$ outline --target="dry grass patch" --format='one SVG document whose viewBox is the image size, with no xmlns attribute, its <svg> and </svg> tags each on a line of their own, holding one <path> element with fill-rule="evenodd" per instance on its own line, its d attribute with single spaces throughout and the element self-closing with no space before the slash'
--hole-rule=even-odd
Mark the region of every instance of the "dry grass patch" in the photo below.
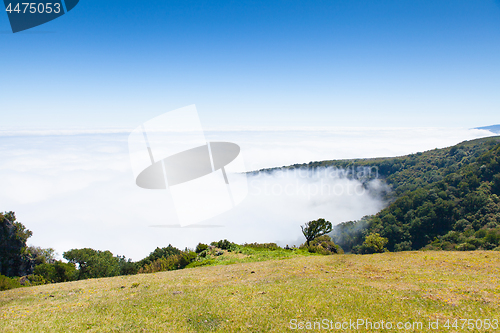
<svg viewBox="0 0 500 333">
<path fill-rule="evenodd" d="M 326 319 L 333 320 L 365 319 L 399 321 L 421 321 L 425 323 L 432 319 L 499 318 L 500 296 L 500 252 L 405 252 L 361 256 L 351 255 L 296 257 L 290 259 L 197 268 L 150 274 L 81 281 L 10 290 L 0 293 L 0 331 L 7 332 L 287 332 L 291 319 L 308 320 Z"/>
</svg>

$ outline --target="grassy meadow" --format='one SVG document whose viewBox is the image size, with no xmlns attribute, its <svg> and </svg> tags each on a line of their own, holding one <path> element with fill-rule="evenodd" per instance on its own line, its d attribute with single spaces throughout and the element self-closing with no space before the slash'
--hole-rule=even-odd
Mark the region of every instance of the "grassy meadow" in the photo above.
<svg viewBox="0 0 500 333">
<path fill-rule="evenodd" d="M 416 332 L 493 332 L 499 330 L 475 328 L 461 328 L 465 319 L 500 320 L 500 251 L 453 252 L 419 251 L 368 255 L 294 256 L 282 259 L 191 268 L 174 271 L 78 281 L 16 289 L 0 292 L 0 332 L 262 332 L 329 331 L 325 329 L 299 330 L 290 328 L 325 319 L 341 323 L 361 319 L 372 322 L 414 323 L 411 329 L 377 329 L 364 326 L 342 330 L 333 327 L 332 331 L 355 332 L 395 331 Z M 439 319 L 439 330 L 428 329 L 428 324 Z M 422 329 L 414 325 L 422 321 Z M 450 328 L 444 327 L 448 319 Z M 226 263 L 236 262 L 234 258 Z"/>
</svg>

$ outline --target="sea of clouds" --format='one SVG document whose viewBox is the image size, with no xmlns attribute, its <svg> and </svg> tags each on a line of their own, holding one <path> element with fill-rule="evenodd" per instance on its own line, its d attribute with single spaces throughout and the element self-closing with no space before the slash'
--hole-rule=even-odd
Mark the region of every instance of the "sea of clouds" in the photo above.
<svg viewBox="0 0 500 333">
<path fill-rule="evenodd" d="M 155 248 L 171 244 L 180 248 L 194 248 L 198 242 L 209 242 L 224 239 L 239 243 L 252 242 L 276 242 L 282 245 L 298 245 L 303 242 L 300 227 L 305 222 L 322 217 L 335 224 L 378 212 L 385 205 L 379 193 L 388 190 L 382 180 L 347 179 L 340 170 L 329 169 L 314 173 L 295 171 L 248 175 L 248 196 L 241 204 L 229 211 L 204 222 L 201 227 L 179 227 L 174 205 L 167 190 L 144 190 L 136 186 L 130 163 L 127 141 L 129 130 L 27 131 L 0 131 L 0 211 L 15 211 L 18 220 L 34 232 L 28 243 L 39 246 L 55 248 L 59 255 L 72 248 L 90 247 L 95 249 L 106 250 L 138 260 L 146 256 Z M 457 128 L 241 128 L 232 130 L 214 129 L 205 132 L 207 140 L 234 142 L 240 146 L 247 171 L 307 162 L 324 160 L 396 156 L 450 146 L 463 141 L 493 135 L 490 131 Z"/>
</svg>

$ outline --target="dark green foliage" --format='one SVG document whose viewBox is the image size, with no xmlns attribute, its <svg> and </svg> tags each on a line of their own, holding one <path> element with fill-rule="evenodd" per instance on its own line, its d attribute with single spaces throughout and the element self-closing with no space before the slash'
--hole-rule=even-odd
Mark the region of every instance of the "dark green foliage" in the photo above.
<svg viewBox="0 0 500 333">
<path fill-rule="evenodd" d="M 404 251 L 408 251 L 412 250 L 412 242 L 410 241 L 405 241 L 400 243 L 399 243 L 395 245 L 394 250 L 394 251 L 399 252 Z"/>
<path fill-rule="evenodd" d="M 170 256 L 180 254 L 182 251 L 176 248 L 169 244 L 167 247 L 161 248 L 157 247 L 154 251 L 150 253 L 150 255 L 143 259 L 138 262 L 139 267 L 143 267 L 161 258 L 166 258 Z"/>
<path fill-rule="evenodd" d="M 19 284 L 18 279 L 14 278 L 10 278 L 6 276 L 0 274 L 0 291 L 2 291 L 17 288 L 21 287 L 20 282 Z"/>
<path fill-rule="evenodd" d="M 52 248 L 40 248 L 42 247 L 29 246 L 27 250 L 31 257 L 34 261 L 36 265 L 55 262 L 55 250 Z"/>
<path fill-rule="evenodd" d="M 354 246 L 362 244 L 364 240 L 366 235 L 366 231 L 368 227 L 368 222 L 371 216 L 367 216 L 358 221 L 352 221 L 344 222 L 334 227 L 333 231 L 330 235 L 334 242 L 340 246 L 345 252 L 350 253 Z"/>
<path fill-rule="evenodd" d="M 247 247 L 249 247 L 253 249 L 260 250 L 269 250 L 273 251 L 281 249 L 276 243 L 246 243 L 242 246 Z"/>
<path fill-rule="evenodd" d="M 184 268 L 196 259 L 197 256 L 195 252 L 187 250 L 177 254 L 171 255 L 157 259 L 139 269 L 138 273 L 150 273 L 164 271 L 175 270 Z"/>
<path fill-rule="evenodd" d="M 140 268 L 138 263 L 132 261 L 130 258 L 128 259 L 124 256 L 118 256 L 114 257 L 118 260 L 120 275 L 133 275 L 138 273 L 139 268 Z"/>
<path fill-rule="evenodd" d="M 223 250 L 232 250 L 236 248 L 236 244 L 228 241 L 229 240 L 225 239 L 217 242 L 213 242 L 209 245 L 211 245 Z"/>
<path fill-rule="evenodd" d="M 312 253 L 316 253 L 324 255 L 339 254 L 343 254 L 344 252 L 340 246 L 336 245 L 328 235 L 324 235 L 317 237 L 308 244 L 303 244 L 299 247 L 302 249 L 306 249 Z"/>
<path fill-rule="evenodd" d="M 36 266 L 34 270 L 34 274 L 42 277 L 48 282 L 53 283 L 66 282 L 76 280 L 78 277 L 78 271 L 77 271 L 74 263 L 65 263 L 61 261 L 56 261 L 52 263 L 44 263 Z"/>
<path fill-rule="evenodd" d="M 11 277 L 16 276 L 21 276 L 31 274 L 34 264 L 27 247 L 26 243 L 28 238 L 32 236 L 32 232 L 19 222 L 16 221 L 15 212 L 5 212 L 0 214 L 0 274 Z"/>
<path fill-rule="evenodd" d="M 498 195 L 496 196 L 500 196 L 500 174 L 497 174 L 493 176 L 493 179 L 491 187 L 491 191 L 492 193 Z"/>
<path fill-rule="evenodd" d="M 120 275 L 120 271 L 119 260 L 109 251 L 99 251 L 88 248 L 81 249 L 73 249 L 64 253 L 63 257 L 73 264 L 78 264 L 78 279 L 98 278 L 103 277 L 108 277 Z"/>
<path fill-rule="evenodd" d="M 490 141 L 481 141 L 483 145 L 467 146 L 458 145 L 456 149 L 447 149 L 454 160 L 458 155 L 462 156 L 453 172 L 437 169 L 443 176 L 441 180 L 423 183 L 417 189 L 409 191 L 400 191 L 401 195 L 386 208 L 374 216 L 366 217 L 363 222 L 345 223 L 336 227 L 334 237 L 340 238 L 337 243 L 351 245 L 356 242 L 360 245 L 360 235 L 371 233 L 378 233 L 382 236 L 388 238 L 387 248 L 392 251 L 415 250 L 423 248 L 433 249 L 454 250 L 493 249 L 496 244 L 493 230 L 500 225 L 500 199 L 496 193 L 500 170 L 500 145 L 492 146 Z M 482 234 L 489 235 L 490 241 L 486 241 Z M 406 184 L 413 180 L 404 178 Z M 474 148 L 483 153 L 478 155 Z M 415 170 L 415 177 L 421 175 Z M 440 149 L 433 154 L 439 155 Z M 479 234 L 474 234 L 484 228 Z M 446 156 L 441 157 L 446 161 Z"/>
<path fill-rule="evenodd" d="M 332 230 L 332 223 L 322 218 L 319 219 L 308 222 L 303 226 L 301 226 L 302 232 L 306 239 L 306 243 L 308 247 L 311 241 L 316 238 L 331 232 Z"/>
<path fill-rule="evenodd" d="M 51 282 L 49 281 L 47 281 L 43 276 L 32 274 L 28 275 L 21 278 L 20 277 L 19 281 L 22 286 L 32 286 L 43 285 Z"/>
<path fill-rule="evenodd" d="M 385 247 L 388 242 L 388 238 L 382 237 L 377 233 L 370 233 L 365 239 L 362 245 L 354 247 L 352 253 L 364 254 L 383 253 L 388 251 Z"/>
<path fill-rule="evenodd" d="M 147 257 L 138 262 L 138 273 L 149 273 L 161 271 L 174 270 L 183 268 L 196 259 L 197 253 L 187 249 L 182 251 L 170 245 L 168 247 L 162 248 L 157 248 Z"/>
<path fill-rule="evenodd" d="M 446 234 L 440 237 L 436 238 L 433 242 L 426 246 L 426 249 L 437 250 L 458 250 L 467 251 L 479 249 L 486 250 L 493 250 L 499 246 L 500 246 L 500 227 L 492 228 L 485 227 L 474 232 L 474 229 L 470 228 L 464 232 L 450 231 Z"/>
<path fill-rule="evenodd" d="M 386 199 L 392 201 L 406 193 L 441 180 L 448 175 L 455 172 L 463 166 L 474 162 L 482 155 L 496 146 L 500 141 L 500 137 L 493 137 L 462 142 L 454 147 L 432 150 L 400 157 L 364 159 L 323 161 L 304 164 L 298 164 L 286 167 L 261 170 L 258 172 L 270 172 L 282 169 L 305 169 L 314 170 L 329 167 L 346 171 L 345 176 L 349 179 L 357 179 L 364 183 L 376 178 L 384 179 L 387 184 L 391 186 L 393 191 L 386 194 Z"/>
<path fill-rule="evenodd" d="M 208 245 L 201 243 L 199 243 L 196 248 L 195 251 L 196 253 L 200 253 L 208 249 L 209 247 Z"/>
</svg>

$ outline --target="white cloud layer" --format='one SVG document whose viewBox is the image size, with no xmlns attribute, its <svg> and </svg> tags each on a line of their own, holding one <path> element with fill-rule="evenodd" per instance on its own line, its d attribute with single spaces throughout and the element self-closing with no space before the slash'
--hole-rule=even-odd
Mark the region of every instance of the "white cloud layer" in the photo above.
<svg viewBox="0 0 500 333">
<path fill-rule="evenodd" d="M 138 260 L 147 255 L 158 246 L 194 247 L 199 242 L 209 242 L 226 238 L 235 242 L 278 242 L 283 245 L 301 242 L 300 224 L 321 217 L 337 223 L 375 213 L 385 205 L 377 196 L 377 187 L 384 186 L 379 182 L 372 182 L 368 190 L 363 190 L 359 182 L 336 177 L 308 177 L 296 174 L 278 174 L 249 177 L 249 194 L 242 204 L 228 212 L 204 222 L 205 228 L 178 228 L 174 205 L 167 191 L 140 189 L 135 184 L 128 155 L 127 134 L 122 131 L 99 131 L 79 133 L 25 132 L 0 134 L 0 194 L 1 210 L 13 210 L 21 222 L 35 233 L 29 242 L 39 246 L 55 248 L 59 254 L 72 248 L 85 247 L 106 250 Z M 456 128 L 326 128 L 286 130 L 250 129 L 235 131 L 207 131 L 206 138 L 212 141 L 227 141 L 239 144 L 248 170 L 321 160 L 394 156 L 449 146 L 466 140 L 493 135 L 487 131 Z"/>
</svg>

